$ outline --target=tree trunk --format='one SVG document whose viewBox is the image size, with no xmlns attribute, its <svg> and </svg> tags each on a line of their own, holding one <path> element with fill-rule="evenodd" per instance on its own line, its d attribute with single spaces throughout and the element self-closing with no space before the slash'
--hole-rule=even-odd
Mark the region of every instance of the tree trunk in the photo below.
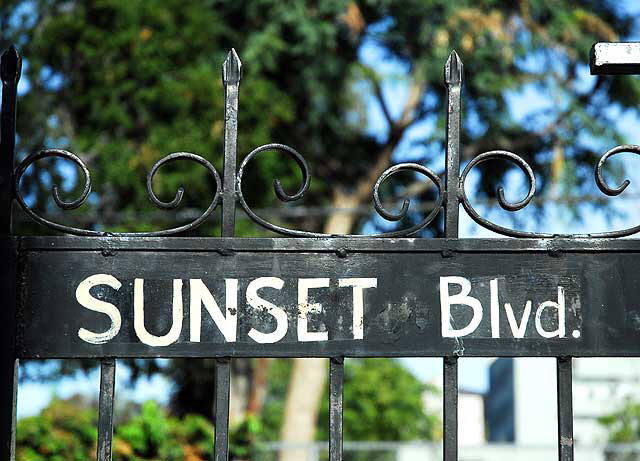
<svg viewBox="0 0 640 461">
<path fill-rule="evenodd" d="M 356 214 L 350 211 L 360 205 L 360 200 L 356 197 L 352 195 L 348 195 L 336 190 L 331 207 L 335 209 L 328 217 L 323 232 L 327 234 L 339 235 L 348 234 L 352 232 L 355 224 Z"/>
<path fill-rule="evenodd" d="M 283 417 L 283 425 L 281 431 L 281 439 L 284 444 L 292 446 L 292 449 L 281 449 L 279 456 L 280 461 L 305 461 L 309 450 L 302 446 L 313 443 L 315 439 L 315 432 L 320 404 L 328 374 L 328 363 L 326 359 L 310 358 L 295 358 L 288 388 Z M 328 218 L 324 228 L 324 233 L 331 234 L 347 234 L 351 232 L 355 224 L 356 217 L 352 212 L 346 211 L 359 205 L 359 200 L 355 197 L 337 191 L 334 195 L 332 206 L 336 210 Z M 293 447 L 294 444 L 300 447 Z"/>
<path fill-rule="evenodd" d="M 271 359 L 269 358 L 258 358 L 254 360 L 253 369 L 253 377 L 246 411 L 247 415 L 258 415 L 262 409 L 267 391 L 268 381 L 268 375 Z"/>
<path fill-rule="evenodd" d="M 402 138 L 404 132 L 415 120 L 415 111 L 423 97 L 425 87 L 422 79 L 414 75 L 414 81 L 409 88 L 409 94 L 399 121 L 391 120 L 380 90 L 378 97 L 389 122 L 390 128 L 387 142 L 377 155 L 372 158 L 372 165 L 353 190 L 348 192 L 341 188 L 336 188 L 331 205 L 335 211 L 328 217 L 323 232 L 332 236 L 352 233 L 356 223 L 356 216 L 351 210 L 370 199 L 376 180 L 390 164 L 393 152 Z M 295 358 L 293 362 L 293 368 L 285 404 L 281 434 L 281 439 L 284 444 L 308 445 L 314 441 L 318 412 L 328 373 L 326 359 L 315 359 Z M 310 451 L 301 448 L 280 450 L 279 461 L 299 461 L 306 460 L 306 454 Z"/>
<path fill-rule="evenodd" d="M 293 367 L 288 389 L 287 397 L 284 410 L 281 438 L 284 445 L 279 454 L 280 461 L 307 461 L 308 445 L 314 441 L 318 412 L 328 374 L 327 359 L 319 358 L 295 358 L 293 362 Z"/>
</svg>

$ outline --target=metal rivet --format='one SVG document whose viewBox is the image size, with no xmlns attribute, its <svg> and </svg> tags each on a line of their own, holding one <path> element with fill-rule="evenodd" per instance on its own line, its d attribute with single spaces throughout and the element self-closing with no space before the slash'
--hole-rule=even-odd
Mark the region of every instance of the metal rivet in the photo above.
<svg viewBox="0 0 640 461">
<path fill-rule="evenodd" d="M 454 256 L 454 252 L 453 251 L 449 249 L 446 249 L 441 251 L 441 256 L 444 258 L 449 258 Z"/>
</svg>

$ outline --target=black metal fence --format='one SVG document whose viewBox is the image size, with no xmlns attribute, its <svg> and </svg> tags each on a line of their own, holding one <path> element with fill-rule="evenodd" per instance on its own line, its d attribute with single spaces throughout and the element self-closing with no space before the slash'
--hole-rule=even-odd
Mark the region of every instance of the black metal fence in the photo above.
<svg viewBox="0 0 640 461">
<path fill-rule="evenodd" d="M 63 200 L 54 185 L 52 198 L 61 209 L 74 209 L 86 202 L 91 189 L 90 172 L 79 156 L 65 150 L 49 149 L 27 158 L 14 169 L 15 147 L 16 92 L 20 73 L 20 55 L 12 46 L 2 55 L 1 72 L 3 86 L 0 159 L 0 234 L 3 265 L 0 280 L 3 291 L 1 362 L 0 434 L 2 459 L 14 459 L 15 415 L 18 361 L 23 355 L 18 346 L 21 324 L 15 286 L 32 282 L 21 280 L 18 260 L 29 247 L 11 233 L 12 204 L 15 200 L 27 215 L 47 228 L 74 236 L 97 237 L 106 241 L 124 242 L 123 237 L 134 243 L 146 237 L 178 236 L 204 223 L 221 203 L 222 211 L 222 238 L 234 237 L 236 211 L 238 204 L 254 222 L 271 231 L 291 237 L 335 238 L 340 244 L 327 243 L 326 248 L 344 258 L 349 248 L 358 246 L 359 235 L 335 236 L 290 229 L 270 222 L 257 214 L 246 202 L 243 193 L 243 176 L 250 161 L 264 150 L 280 150 L 295 161 L 302 173 L 302 184 L 295 194 L 286 193 L 278 180 L 274 181 L 275 193 L 281 201 L 295 201 L 303 196 L 310 184 L 309 168 L 303 156 L 291 147 L 279 144 L 260 146 L 247 155 L 238 168 L 236 150 L 239 83 L 241 79 L 241 64 L 234 50 L 230 52 L 221 69 L 225 91 L 224 168 L 221 176 L 207 159 L 191 153 L 175 153 L 162 158 L 151 168 L 147 180 L 148 195 L 154 204 L 163 209 L 176 209 L 185 193 L 181 188 L 170 203 L 161 201 L 152 190 L 152 180 L 159 168 L 169 162 L 182 161 L 196 162 L 206 168 L 216 184 L 216 191 L 208 208 L 188 224 L 154 232 L 110 234 L 95 230 L 75 228 L 51 221 L 30 208 L 20 189 L 21 179 L 30 165 L 41 159 L 55 157 L 71 160 L 83 173 L 85 185 L 79 198 L 68 202 Z M 502 189 L 498 189 L 498 201 L 503 210 L 514 211 L 522 209 L 532 200 L 536 186 L 536 177 L 527 162 L 514 153 L 496 150 L 479 154 L 460 172 L 460 135 L 463 64 L 454 51 L 444 66 L 444 79 L 447 93 L 446 172 L 443 181 L 433 170 L 415 163 L 404 163 L 390 167 L 379 178 L 372 193 L 376 212 L 386 220 L 399 221 L 406 215 L 410 206 L 407 199 L 398 213 L 384 209 L 378 189 L 384 181 L 400 171 L 409 171 L 425 175 L 437 187 L 438 195 L 433 211 L 418 223 L 408 228 L 369 237 L 407 237 L 417 234 L 443 212 L 445 237 L 455 246 L 458 234 L 460 204 L 477 224 L 505 236 L 555 240 L 566 236 L 518 231 L 498 225 L 481 216 L 471 203 L 465 191 L 465 182 L 471 170 L 481 163 L 491 160 L 505 160 L 513 163 L 524 173 L 530 185 L 525 198 L 517 202 L 508 202 Z M 562 349 L 554 349 L 549 352 L 557 356 L 558 458 L 564 461 L 573 459 L 572 376 L 571 355 L 554 352 Z M 95 353 L 101 362 L 98 435 L 98 461 L 111 460 L 114 397 L 115 355 Z M 452 461 L 458 458 L 458 353 L 442 354 L 444 361 L 444 460 Z M 215 461 L 226 461 L 228 457 L 230 370 L 231 356 L 218 357 L 215 392 Z M 330 437 L 329 460 L 342 460 L 342 426 L 344 354 L 318 352 L 319 357 L 330 355 Z M 614 148 L 603 155 L 596 168 L 595 179 L 600 190 L 608 195 L 619 195 L 628 184 L 628 180 L 618 188 L 607 185 L 603 177 L 603 168 L 607 158 L 622 152 L 640 153 L 640 146 L 625 145 Z M 632 235 L 640 230 L 640 225 L 628 229 L 598 234 L 571 236 L 595 240 L 581 241 L 578 251 L 592 253 L 599 251 L 598 240 Z M 78 239 L 60 246 L 81 247 Z M 187 248 L 182 240 L 173 245 L 172 249 Z M 58 245 L 41 239 L 35 246 Z M 435 248 L 446 259 L 449 249 Z M 531 348 L 529 356 L 541 355 L 540 351 Z M 252 356 L 260 356 L 260 348 L 255 348 Z M 518 350 L 517 355 L 527 355 L 527 350 Z M 564 249 L 562 238 L 556 248 Z M 552 247 L 539 245 L 545 251 Z"/>
</svg>

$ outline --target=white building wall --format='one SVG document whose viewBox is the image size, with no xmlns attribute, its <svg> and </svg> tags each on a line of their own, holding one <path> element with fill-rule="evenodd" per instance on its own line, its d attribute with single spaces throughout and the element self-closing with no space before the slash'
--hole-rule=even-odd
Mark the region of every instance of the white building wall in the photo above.
<svg viewBox="0 0 640 461">
<path fill-rule="evenodd" d="M 640 402 L 640 359 L 618 358 L 583 358 L 574 360 L 573 379 L 574 436 L 578 447 L 604 444 L 608 441 L 606 429 L 599 422 L 599 418 L 620 409 L 628 397 Z M 527 358 L 513 360 L 515 443 L 519 445 L 555 445 L 557 433 L 556 384 L 556 362 L 554 358 Z"/>
<path fill-rule="evenodd" d="M 530 461 L 553 460 L 557 459 L 557 448 L 553 446 L 532 446 L 512 444 L 490 444 L 477 446 L 459 447 L 459 461 Z M 411 443 L 399 446 L 396 461 L 442 461 L 442 446 L 432 444 Z M 575 448 L 575 459 L 581 461 L 604 461 L 603 446 L 585 446 Z"/>
<path fill-rule="evenodd" d="M 527 358 L 525 359 L 515 359 L 513 368 L 514 376 L 514 394 L 515 444 L 533 446 L 555 445 L 557 440 L 556 376 L 556 362 L 554 358 Z"/>
<path fill-rule="evenodd" d="M 620 408 L 628 397 L 640 402 L 640 360 L 627 358 L 588 358 L 588 359 L 574 359 L 573 381 L 574 415 L 574 433 L 577 444 L 605 443 L 607 438 L 606 429 L 597 421 L 601 417 L 616 411 Z"/>
<path fill-rule="evenodd" d="M 479 445 L 486 443 L 484 408 L 484 398 L 482 394 L 474 392 L 470 392 L 460 389 L 458 395 L 458 441 L 460 446 Z M 436 393 L 430 391 L 423 392 L 422 398 L 425 409 L 428 413 L 437 413 L 442 419 L 442 385 L 441 378 L 439 377 L 428 383 L 436 388 L 440 391 Z"/>
<path fill-rule="evenodd" d="M 484 416 L 484 400 L 482 395 L 477 393 L 469 393 L 461 391 L 458 397 L 458 412 L 459 416 L 458 421 L 459 446 L 476 446 L 486 443 L 485 425 Z"/>
</svg>

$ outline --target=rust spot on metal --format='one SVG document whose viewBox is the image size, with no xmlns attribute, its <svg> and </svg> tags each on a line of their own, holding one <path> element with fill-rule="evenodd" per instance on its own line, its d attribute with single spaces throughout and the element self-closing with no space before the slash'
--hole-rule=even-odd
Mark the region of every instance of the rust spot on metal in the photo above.
<svg viewBox="0 0 640 461">
<path fill-rule="evenodd" d="M 560 436 L 560 444 L 564 446 L 573 446 L 574 442 L 574 439 L 571 437 L 562 436 L 561 438 Z"/>
</svg>

